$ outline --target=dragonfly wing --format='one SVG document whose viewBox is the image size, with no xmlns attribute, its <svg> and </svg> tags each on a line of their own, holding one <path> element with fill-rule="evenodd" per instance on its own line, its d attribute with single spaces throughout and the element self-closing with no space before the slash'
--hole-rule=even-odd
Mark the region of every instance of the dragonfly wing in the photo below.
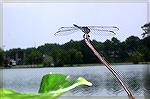
<svg viewBox="0 0 150 99">
<path fill-rule="evenodd" d="M 58 31 L 53 35 L 59 36 L 63 36 L 71 34 L 75 32 L 79 31 L 79 29 L 75 27 L 62 27 L 58 29 Z"/>
<path fill-rule="evenodd" d="M 114 36 L 116 33 L 113 31 L 109 30 L 105 30 L 95 29 L 91 29 L 90 33 L 91 33 L 104 36 Z"/>
<path fill-rule="evenodd" d="M 116 34 L 115 31 L 118 31 L 120 29 L 114 26 L 86 26 L 90 29 L 90 33 L 93 33 L 98 35 L 107 36 L 112 36 Z"/>
<path fill-rule="evenodd" d="M 103 30 L 114 31 L 118 31 L 120 29 L 118 27 L 112 26 L 87 26 L 88 28 L 92 30 L 92 29 Z"/>
</svg>

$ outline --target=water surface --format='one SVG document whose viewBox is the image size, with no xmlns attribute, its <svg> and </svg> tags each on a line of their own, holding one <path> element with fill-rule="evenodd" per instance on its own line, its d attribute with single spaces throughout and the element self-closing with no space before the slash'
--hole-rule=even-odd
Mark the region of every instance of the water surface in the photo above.
<svg viewBox="0 0 150 99">
<path fill-rule="evenodd" d="M 71 79 L 75 79 L 79 77 L 80 76 L 85 78 L 94 84 L 90 87 L 86 86 L 81 86 L 77 87 L 64 95 L 65 96 L 127 96 L 127 95 L 120 84 L 119 84 L 109 71 L 107 70 L 105 66 L 87 66 L 85 67 L 72 67 L 52 68 L 38 68 L 18 69 L 4 69 L 0 71 L 1 72 L 3 72 L 3 87 L 12 89 L 18 92 L 23 92 L 30 93 L 28 92 L 37 93 L 39 88 L 42 77 L 44 75 L 51 72 L 54 73 L 61 73 L 65 74 L 70 75 Z M 144 96 L 144 90 L 143 92 L 144 86 L 144 74 L 148 65 L 142 65 L 117 65 L 113 66 L 119 73 L 122 77 L 125 82 L 129 87 L 129 88 L 135 96 Z"/>
</svg>

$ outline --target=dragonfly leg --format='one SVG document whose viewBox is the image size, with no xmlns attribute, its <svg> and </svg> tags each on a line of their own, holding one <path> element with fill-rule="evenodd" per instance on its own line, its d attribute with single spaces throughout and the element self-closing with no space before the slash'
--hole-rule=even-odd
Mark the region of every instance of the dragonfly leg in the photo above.
<svg viewBox="0 0 150 99">
<path fill-rule="evenodd" d="M 90 37 L 86 32 L 83 36 L 83 38 L 88 40 L 89 41 L 90 41 L 89 37 Z"/>
<path fill-rule="evenodd" d="M 85 34 L 83 36 L 84 39 L 86 39 Z"/>
</svg>

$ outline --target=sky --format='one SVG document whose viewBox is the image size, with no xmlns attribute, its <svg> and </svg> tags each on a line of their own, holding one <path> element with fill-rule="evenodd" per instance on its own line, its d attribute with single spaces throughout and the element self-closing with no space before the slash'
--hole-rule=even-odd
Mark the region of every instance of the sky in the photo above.
<svg viewBox="0 0 150 99">
<path fill-rule="evenodd" d="M 141 33 L 142 35 L 143 31 L 140 26 L 144 25 L 147 21 L 147 4 L 145 3 L 4 3 L 3 8 L 3 44 L 4 50 L 6 50 L 14 48 L 23 48 L 21 49 L 32 47 L 37 47 L 45 44 L 46 43 L 52 43 L 63 44 L 70 41 L 71 39 L 77 41 L 82 40 L 83 38 L 83 33 L 79 32 L 75 33 L 65 36 L 56 36 L 54 35 L 60 27 L 69 27 L 74 25 L 72 24 L 76 24 L 82 26 L 116 26 L 120 29 L 117 31 L 115 36 L 95 35 L 95 33 L 91 34 L 90 33 L 90 38 L 99 41 L 103 42 L 108 39 L 111 40 L 112 37 L 115 37 L 121 41 L 123 41 L 127 38 L 132 35 L 137 36 L 142 39 Z"/>
</svg>

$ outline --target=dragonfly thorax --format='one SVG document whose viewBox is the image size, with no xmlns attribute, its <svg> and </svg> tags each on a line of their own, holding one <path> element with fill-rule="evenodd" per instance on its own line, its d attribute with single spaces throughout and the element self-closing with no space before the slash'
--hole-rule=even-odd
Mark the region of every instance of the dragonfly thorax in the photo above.
<svg viewBox="0 0 150 99">
<path fill-rule="evenodd" d="M 87 34 L 91 31 L 90 30 L 88 27 L 84 26 L 83 27 L 73 24 L 74 26 L 78 28 L 83 32 Z"/>
<path fill-rule="evenodd" d="M 88 34 L 90 31 L 91 30 L 87 27 L 83 27 L 81 28 L 82 32 L 83 32 Z"/>
</svg>

